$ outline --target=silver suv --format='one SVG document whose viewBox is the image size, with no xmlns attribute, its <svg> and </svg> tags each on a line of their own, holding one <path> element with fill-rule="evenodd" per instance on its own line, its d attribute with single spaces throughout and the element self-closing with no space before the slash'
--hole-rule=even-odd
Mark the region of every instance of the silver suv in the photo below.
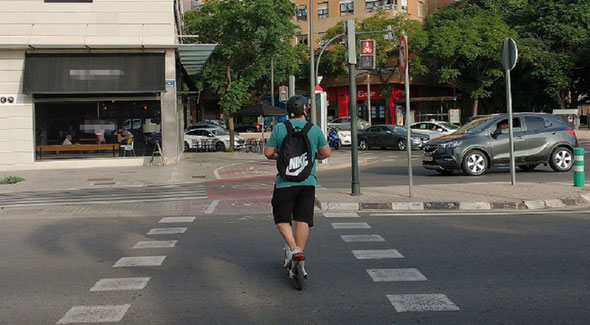
<svg viewBox="0 0 590 325">
<path fill-rule="evenodd" d="M 443 174 L 450 174 L 455 170 L 461 169 L 468 175 L 476 176 L 484 174 L 490 167 L 510 166 L 510 153 L 507 114 L 498 114 L 483 117 L 476 119 L 465 125 L 451 135 L 445 136 L 429 142 L 423 149 L 422 167 L 435 170 Z M 523 170 L 532 170 L 540 164 L 550 165 L 552 169 L 558 172 L 564 172 L 570 170 L 573 165 L 573 149 L 578 143 L 574 130 L 568 127 L 560 117 L 551 114 L 541 113 L 514 113 L 513 118 L 513 126 L 515 161 L 516 165 Z"/>
</svg>

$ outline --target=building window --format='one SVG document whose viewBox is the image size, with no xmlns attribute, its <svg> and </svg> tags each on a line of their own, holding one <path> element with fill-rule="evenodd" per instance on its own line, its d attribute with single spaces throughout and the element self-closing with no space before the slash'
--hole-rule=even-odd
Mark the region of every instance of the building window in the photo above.
<svg viewBox="0 0 590 325">
<path fill-rule="evenodd" d="M 328 2 L 318 3 L 318 17 L 319 19 L 328 18 L 329 14 L 328 7 Z"/>
<path fill-rule="evenodd" d="M 297 36 L 297 44 L 308 45 L 308 36 L 306 35 L 301 35 Z"/>
<path fill-rule="evenodd" d="M 306 21 L 307 19 L 307 7 L 303 5 L 304 6 L 298 6 L 296 7 L 296 11 L 297 21 Z"/>
<path fill-rule="evenodd" d="M 407 0 L 401 0 L 401 8 L 402 12 L 407 12 Z"/>
<path fill-rule="evenodd" d="M 354 4 L 353 0 L 340 0 L 340 14 L 341 16 L 350 15 L 354 14 Z"/>
<path fill-rule="evenodd" d="M 418 4 L 418 17 L 420 18 L 424 18 L 424 3 L 419 1 Z"/>
<path fill-rule="evenodd" d="M 366 0 L 366 11 L 369 12 L 375 11 L 383 8 L 383 0 Z"/>
<path fill-rule="evenodd" d="M 384 9 L 397 9 L 397 0 L 384 0 Z"/>
</svg>

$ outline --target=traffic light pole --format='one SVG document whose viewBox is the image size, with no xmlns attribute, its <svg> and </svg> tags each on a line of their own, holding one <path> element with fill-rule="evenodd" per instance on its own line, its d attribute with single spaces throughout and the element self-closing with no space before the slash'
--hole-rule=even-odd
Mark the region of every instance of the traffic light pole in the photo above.
<svg viewBox="0 0 590 325">
<path fill-rule="evenodd" d="M 309 21 L 309 35 L 308 39 L 310 47 L 310 90 L 311 112 L 311 120 L 312 124 L 317 125 L 317 110 L 315 96 L 316 76 L 314 70 L 314 65 L 315 55 L 314 50 L 313 23 L 313 0 L 309 0 L 309 5 L 308 15 Z"/>
<path fill-rule="evenodd" d="M 357 104 L 356 75 L 356 66 L 357 62 L 356 57 L 356 46 L 355 21 L 351 19 L 346 21 L 347 43 L 347 47 L 349 70 L 349 103 L 348 107 L 351 126 L 351 174 L 352 178 L 351 187 L 351 196 L 360 196 L 360 190 L 358 164 L 358 143 Z"/>
</svg>

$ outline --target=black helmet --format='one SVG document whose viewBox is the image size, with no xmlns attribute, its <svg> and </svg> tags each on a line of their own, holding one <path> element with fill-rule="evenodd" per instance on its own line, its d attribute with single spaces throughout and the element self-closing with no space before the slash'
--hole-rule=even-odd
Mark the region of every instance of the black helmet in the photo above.
<svg viewBox="0 0 590 325">
<path fill-rule="evenodd" d="M 307 98 L 303 96 L 299 95 L 295 95 L 295 96 L 290 97 L 287 102 L 287 111 L 289 115 L 289 118 L 297 117 L 303 115 L 304 115 L 306 109 L 308 104 Z"/>
</svg>

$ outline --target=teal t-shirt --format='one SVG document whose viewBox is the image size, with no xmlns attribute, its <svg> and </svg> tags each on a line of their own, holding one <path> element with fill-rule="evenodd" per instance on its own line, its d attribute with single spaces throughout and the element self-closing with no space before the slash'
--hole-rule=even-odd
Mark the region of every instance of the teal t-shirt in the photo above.
<svg viewBox="0 0 590 325">
<path fill-rule="evenodd" d="M 315 155 L 316 157 L 317 148 L 327 145 L 327 142 L 321 130 L 318 126 L 314 125 L 309 131 L 307 135 L 310 141 L 312 156 L 314 163 L 309 177 L 303 181 L 299 182 L 292 182 L 285 180 L 278 175 L 277 176 L 275 182 L 276 188 L 283 188 L 295 186 L 317 186 L 316 170 Z M 284 138 L 287 134 L 287 130 L 284 123 L 280 123 L 275 126 L 267 143 L 267 146 L 276 148 L 279 151 Z M 292 119 L 291 123 L 296 132 L 304 128 L 307 122 L 306 120 L 302 120 Z"/>
</svg>

